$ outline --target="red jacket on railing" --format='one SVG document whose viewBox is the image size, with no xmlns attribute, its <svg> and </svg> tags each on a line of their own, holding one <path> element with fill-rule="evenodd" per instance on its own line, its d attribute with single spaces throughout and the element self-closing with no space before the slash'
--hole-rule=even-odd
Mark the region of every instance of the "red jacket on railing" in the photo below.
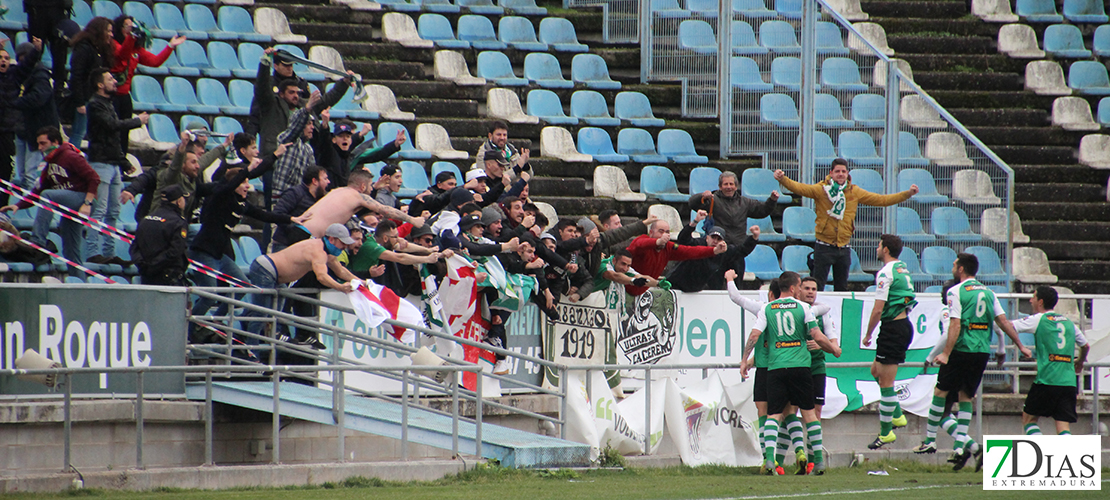
<svg viewBox="0 0 1110 500">
<path fill-rule="evenodd" d="M 49 189 L 67 190 L 96 195 L 100 182 L 99 176 L 92 168 L 78 149 L 68 142 L 63 142 L 58 148 L 48 154 L 44 159 L 47 164 L 42 173 L 32 192 L 37 195 Z M 20 209 L 25 209 L 31 207 L 32 203 L 26 199 L 22 199 L 15 205 Z"/>
<path fill-rule="evenodd" d="M 136 38 L 129 33 L 122 44 L 116 40 L 112 41 L 115 52 L 115 64 L 110 70 L 113 75 L 117 75 L 118 82 L 117 94 L 126 95 L 130 93 L 131 81 L 139 64 L 151 67 L 159 67 L 165 62 L 174 50 L 172 46 L 167 46 L 157 55 L 152 53 L 141 47 L 135 47 Z M 118 75 L 126 70 L 126 78 L 118 78 Z"/>
<path fill-rule="evenodd" d="M 640 235 L 631 242 L 627 248 L 633 258 L 632 267 L 638 273 L 657 278 L 661 276 L 668 262 L 707 258 L 714 256 L 714 247 L 708 246 L 685 246 L 669 241 L 660 249 L 657 245 L 657 239 L 647 235 Z M 647 291 L 649 287 L 641 287 L 626 285 L 627 292 L 633 296 L 637 296 Z"/>
</svg>

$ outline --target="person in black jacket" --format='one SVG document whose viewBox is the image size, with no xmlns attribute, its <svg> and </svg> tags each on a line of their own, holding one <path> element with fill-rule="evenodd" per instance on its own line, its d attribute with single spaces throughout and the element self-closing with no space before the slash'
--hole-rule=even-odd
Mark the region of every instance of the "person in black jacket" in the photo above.
<svg viewBox="0 0 1110 500">
<path fill-rule="evenodd" d="M 185 191 L 179 186 L 173 185 L 162 189 L 161 195 L 165 201 L 155 212 L 145 217 L 139 222 L 134 240 L 130 248 L 130 258 L 139 267 L 143 285 L 158 285 L 183 286 L 185 272 L 188 266 L 186 255 L 187 223 L 181 214 L 186 202 Z"/>
<path fill-rule="evenodd" d="M 234 248 L 231 241 L 233 228 L 246 216 L 268 223 L 281 224 L 301 224 L 303 218 L 280 215 L 257 208 L 247 202 L 246 196 L 250 188 L 249 177 L 256 177 L 274 165 L 273 154 L 266 159 L 255 159 L 248 168 L 233 167 L 222 172 L 223 178 L 197 187 L 197 193 L 205 198 L 200 215 L 201 227 L 189 248 L 189 257 L 196 261 L 246 283 L 247 279 L 235 261 Z M 192 275 L 193 282 L 198 286 L 217 286 L 216 279 L 198 272 Z M 202 298 L 197 300 L 192 309 L 194 315 L 204 315 L 213 304 L 212 300 Z M 221 303 L 219 314 L 226 308 L 226 304 Z"/>
<path fill-rule="evenodd" d="M 682 261 L 672 270 L 667 279 L 672 285 L 672 289 L 690 293 L 705 290 L 726 290 L 724 272 L 730 269 L 734 271 L 742 278 L 745 271 L 745 257 L 753 251 L 758 241 L 760 230 L 757 225 L 750 228 L 751 235 L 746 238 L 739 247 L 729 246 L 726 252 L 708 258 Z M 692 246 L 713 246 L 725 240 L 725 230 L 718 226 L 711 228 L 705 237 L 694 238 L 693 233 L 698 223 L 706 218 L 707 214 L 705 210 L 699 210 L 695 218 L 683 228 L 677 239 L 677 244 Z"/>
<path fill-rule="evenodd" d="M 321 122 L 310 142 L 315 153 L 316 163 L 327 171 L 330 182 L 330 189 L 346 186 L 351 171 L 362 168 L 363 165 L 385 160 L 398 151 L 405 140 L 404 131 L 399 130 L 396 139 L 378 148 L 373 147 L 373 140 L 364 140 L 370 132 L 370 125 L 366 123 L 360 131 L 352 121 L 344 119 L 336 120 L 333 129 L 329 129 L 330 110 L 326 109 L 320 113 Z"/>
<path fill-rule="evenodd" d="M 76 111 L 72 116 L 72 125 L 69 141 L 80 149 L 88 128 L 88 120 L 86 104 L 96 89 L 94 84 L 90 89 L 89 83 L 92 70 L 99 68 L 110 68 L 114 65 L 113 32 L 113 22 L 105 17 L 94 17 L 85 28 L 71 39 L 72 51 L 70 58 L 70 78 L 69 82 L 70 102 Z"/>
<path fill-rule="evenodd" d="M 308 81 L 297 75 L 294 70 L 293 63 L 275 55 L 271 64 L 260 65 L 259 70 L 256 76 L 269 76 L 263 83 L 267 84 L 292 80 L 300 90 L 300 99 L 307 99 L 310 94 Z M 246 126 L 244 128 L 244 132 L 252 136 L 262 133 L 263 114 L 259 104 L 260 97 L 257 93 L 252 101 Z M 279 92 L 275 87 L 270 92 L 275 95 Z M 272 65 L 272 72 L 269 70 Z"/>
<path fill-rule="evenodd" d="M 319 166 L 310 166 L 305 169 L 303 176 L 303 183 L 291 189 L 286 190 L 275 205 L 273 212 L 279 215 L 297 217 L 303 214 L 322 197 L 326 194 L 329 183 L 329 173 Z M 272 251 L 276 252 L 288 246 L 311 236 L 306 230 L 292 226 L 287 227 L 279 225 L 274 233 Z"/>
<path fill-rule="evenodd" d="M 97 200 L 92 212 L 92 217 L 114 227 L 118 219 L 122 187 L 121 166 L 129 165 L 120 142 L 120 131 L 137 128 L 148 121 L 149 115 L 145 112 L 134 118 L 121 119 L 116 114 L 113 98 L 118 83 L 106 67 L 93 69 L 90 76 L 90 86 L 95 92 L 86 106 L 86 115 L 90 124 L 88 161 L 100 178 Z M 95 231 L 87 231 L 85 253 L 89 262 L 125 264 L 115 254 L 114 239 Z"/>
<path fill-rule="evenodd" d="M 21 111 L 13 105 L 20 95 L 22 83 L 30 69 L 25 63 L 18 66 L 13 65 L 9 54 L 6 50 L 0 49 L 0 176 L 5 180 L 11 180 L 13 160 L 16 156 L 16 137 L 23 134 L 24 120 Z"/>
<path fill-rule="evenodd" d="M 21 66 L 25 63 L 31 66 L 29 74 L 23 81 L 23 94 L 11 104 L 23 113 L 23 135 L 17 134 L 16 168 L 20 176 L 22 186 L 27 189 L 31 189 L 41 173 L 39 168 L 43 161 L 43 156 L 36 146 L 36 132 L 46 127 L 60 127 L 54 95 L 52 91 L 50 70 L 40 62 L 41 48 L 41 40 L 34 43 L 23 43 L 16 49 Z"/>
</svg>

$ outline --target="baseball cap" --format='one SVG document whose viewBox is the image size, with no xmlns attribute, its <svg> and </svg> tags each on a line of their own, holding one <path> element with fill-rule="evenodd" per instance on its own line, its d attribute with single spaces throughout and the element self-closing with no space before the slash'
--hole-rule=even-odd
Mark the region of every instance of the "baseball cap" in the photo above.
<svg viewBox="0 0 1110 500">
<path fill-rule="evenodd" d="M 460 229 L 465 231 L 470 229 L 476 225 L 483 225 L 481 217 L 475 214 L 468 214 L 462 218 L 459 224 Z"/>
<path fill-rule="evenodd" d="M 334 126 L 333 135 L 338 135 L 346 133 L 349 134 L 353 134 L 355 127 L 350 123 L 338 123 Z"/>
<path fill-rule="evenodd" d="M 450 171 L 442 171 L 435 176 L 434 181 L 437 184 L 447 181 L 451 179 L 455 178 L 455 174 Z"/>
<path fill-rule="evenodd" d="M 486 172 L 482 169 L 474 169 L 466 172 L 466 182 L 469 182 L 473 180 L 486 177 Z"/>
<path fill-rule="evenodd" d="M 356 243 L 354 239 L 352 239 L 349 232 L 346 227 L 341 224 L 335 223 L 330 225 L 329 225 L 325 232 L 325 236 L 336 238 L 345 244 L 351 245 Z"/>
<path fill-rule="evenodd" d="M 547 239 L 554 241 L 558 242 L 557 241 L 556 237 L 552 234 L 547 232 L 541 234 L 539 238 L 541 241 Z"/>
<path fill-rule="evenodd" d="M 457 208 L 469 202 L 473 202 L 474 200 L 473 194 L 468 190 L 462 187 L 458 187 L 451 191 L 449 206 Z"/>
<path fill-rule="evenodd" d="M 717 236 L 724 240 L 726 231 L 719 227 L 714 227 L 708 232 L 707 236 Z"/>
<path fill-rule="evenodd" d="M 161 192 L 162 199 L 168 202 L 172 202 L 186 195 L 183 187 L 177 184 L 173 184 L 162 189 Z"/>
<path fill-rule="evenodd" d="M 394 165 L 386 165 L 381 168 L 379 173 L 381 177 L 387 177 L 391 176 L 395 174 L 399 171 L 398 167 Z"/>
</svg>

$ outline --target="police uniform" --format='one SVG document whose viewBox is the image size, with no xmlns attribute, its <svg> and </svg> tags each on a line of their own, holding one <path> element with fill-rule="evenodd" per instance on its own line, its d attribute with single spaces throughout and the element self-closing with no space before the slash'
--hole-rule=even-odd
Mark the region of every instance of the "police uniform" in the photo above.
<svg viewBox="0 0 1110 500">
<path fill-rule="evenodd" d="M 167 201 L 139 222 L 133 243 L 130 248 L 131 259 L 139 268 L 143 284 L 180 286 L 184 285 L 184 277 L 188 264 L 186 253 L 188 224 L 177 205 L 169 202 L 183 196 L 183 190 L 176 184 L 164 189 L 163 198 Z"/>
</svg>

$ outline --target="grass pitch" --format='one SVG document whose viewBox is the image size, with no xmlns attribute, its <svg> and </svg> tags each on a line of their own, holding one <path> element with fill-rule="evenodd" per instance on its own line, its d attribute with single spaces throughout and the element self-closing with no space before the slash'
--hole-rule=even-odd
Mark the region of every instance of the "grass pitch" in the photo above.
<svg viewBox="0 0 1110 500">
<path fill-rule="evenodd" d="M 869 462 L 866 467 L 835 469 L 820 477 L 771 477 L 758 475 L 758 469 L 708 466 L 653 469 L 629 469 L 534 471 L 485 466 L 435 481 L 403 483 L 353 477 L 341 483 L 302 487 L 239 489 L 217 491 L 162 489 L 146 492 L 123 492 L 88 489 L 48 495 L 38 494 L 7 495 L 5 499 L 46 499 L 79 497 L 145 500 L 358 500 L 369 498 L 448 500 L 471 500 L 480 498 L 544 500 L 752 499 L 808 498 L 865 500 L 916 499 L 941 500 L 1007 500 L 1017 498 L 1106 499 L 1106 492 L 1035 491 L 1023 492 L 983 491 L 981 481 L 982 475 L 969 470 L 956 473 L 945 467 L 908 462 Z M 890 475 L 869 475 L 868 471 L 881 471 Z"/>
</svg>

